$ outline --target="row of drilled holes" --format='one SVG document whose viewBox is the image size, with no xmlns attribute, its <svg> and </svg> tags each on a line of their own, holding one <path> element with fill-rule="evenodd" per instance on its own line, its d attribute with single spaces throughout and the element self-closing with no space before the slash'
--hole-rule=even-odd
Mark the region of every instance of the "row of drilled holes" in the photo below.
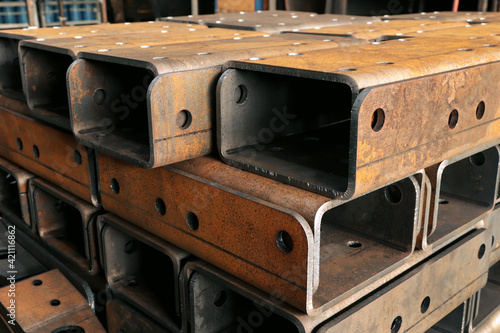
<svg viewBox="0 0 500 333">
<path fill-rule="evenodd" d="M 82 157 L 81 153 L 77 150 L 74 150 L 73 158 L 75 162 L 77 165 L 81 165 L 82 163 Z M 41 158 L 40 157 L 40 151 L 37 145 L 33 145 L 32 149 L 34 157 L 37 159 Z M 19 138 L 16 139 L 17 148 L 21 151 L 23 151 L 24 147 L 22 140 Z"/>
<path fill-rule="evenodd" d="M 379 132 L 383 127 L 385 123 L 385 111 L 380 108 L 373 112 L 371 119 L 371 127 L 374 132 Z M 453 109 L 450 113 L 448 120 L 448 125 L 450 129 L 454 129 L 458 123 L 459 117 L 459 113 L 457 109 Z M 476 108 L 476 119 L 480 121 L 483 117 L 485 112 L 485 105 L 484 101 L 480 101 Z"/>
<path fill-rule="evenodd" d="M 402 316 L 398 316 L 392 321 L 390 332 L 393 333 L 399 333 L 400 330 L 402 325 L 403 320 Z M 423 300 L 420 306 L 420 313 L 425 314 L 428 310 L 429 309 L 431 300 L 429 296 L 428 296 L 423 299 Z M 484 256 L 486 252 L 486 245 L 482 244 L 479 249 L 478 252 L 477 256 L 480 261 Z M 492 247 L 494 244 L 494 237 L 492 241 Z"/>
</svg>

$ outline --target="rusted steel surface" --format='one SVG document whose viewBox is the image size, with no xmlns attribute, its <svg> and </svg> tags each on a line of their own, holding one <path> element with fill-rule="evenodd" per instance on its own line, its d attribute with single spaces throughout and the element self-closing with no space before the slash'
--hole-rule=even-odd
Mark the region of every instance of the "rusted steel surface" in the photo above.
<svg viewBox="0 0 500 333">
<path fill-rule="evenodd" d="M 33 116 L 64 128 L 70 129 L 69 111 L 67 98 L 66 71 L 81 51 L 90 52 L 105 52 L 112 50 L 129 49 L 132 53 L 134 48 L 149 48 L 161 44 L 163 50 L 175 46 L 170 44 L 188 43 L 215 40 L 262 36 L 262 33 L 248 31 L 219 29 L 202 29 L 198 30 L 192 29 L 176 29 L 141 33 L 126 33 L 115 35 L 87 36 L 80 38 L 64 38 L 40 40 L 28 40 L 20 42 L 19 51 L 24 91 L 29 106 Z"/>
<path fill-rule="evenodd" d="M 441 30 L 423 30 L 420 32 L 409 32 L 404 35 L 413 38 L 452 38 L 456 40 L 478 40 L 487 43 L 493 43 L 490 45 L 496 45 L 499 40 L 500 22 L 492 22 L 484 23 L 478 24 L 472 24 L 466 23 L 459 27 L 454 27 Z"/>
<path fill-rule="evenodd" d="M 85 36 L 112 35 L 143 32 L 144 33 L 157 33 L 166 30 L 195 30 L 206 29 L 207 27 L 203 25 L 192 25 L 177 23 L 166 24 L 163 22 L 142 22 L 138 23 L 129 23 L 111 24 L 89 25 L 85 26 L 42 28 L 30 28 L 0 31 L 0 91 L 4 96 L 24 100 L 24 96 L 22 92 L 22 86 L 21 69 L 19 65 L 18 50 L 18 45 L 21 40 L 34 39 L 73 38 L 78 39 Z"/>
<path fill-rule="evenodd" d="M 111 214 L 100 215 L 98 222 L 98 235 L 102 262 L 109 288 L 114 296 L 132 305 L 140 311 L 161 324 L 172 332 L 180 332 L 185 330 L 182 321 L 184 310 L 180 303 L 179 277 L 184 264 L 192 258 L 190 254 L 170 244 Z"/>
<path fill-rule="evenodd" d="M 420 36 L 419 34 L 431 31 L 436 31 L 435 36 L 440 36 L 441 30 L 458 27 L 464 27 L 468 24 L 464 22 L 436 21 L 428 20 L 382 20 L 384 21 L 370 22 L 344 26 L 324 27 L 300 30 L 296 33 L 319 34 L 329 36 L 350 36 L 361 39 L 372 40 L 384 39 L 395 36 L 410 35 Z"/>
<path fill-rule="evenodd" d="M 413 258 L 412 252 L 422 219 L 421 189 L 418 175 L 349 202 L 331 201 L 327 198 L 229 167 L 211 158 L 202 158 L 176 164 L 168 168 L 145 170 L 105 155 L 99 155 L 100 180 L 104 208 L 155 235 L 199 257 L 249 283 L 267 292 L 278 290 L 285 295 L 288 303 L 310 314 L 333 308 L 339 311 L 408 268 L 407 262 Z M 364 211 L 359 207 L 371 207 L 376 210 L 370 222 L 358 214 Z M 151 188 L 151 183 L 162 183 L 162 187 Z M 378 232 L 376 229 L 394 232 Z M 239 235 L 230 238 L 225 235 Z M 425 252 L 424 257 L 432 252 Z"/>
<path fill-rule="evenodd" d="M 300 11 L 268 10 L 270 11 L 245 11 L 222 13 L 196 15 L 178 16 L 171 16 L 159 18 L 159 21 L 199 24 L 205 24 L 205 22 L 211 22 L 224 21 L 229 19 L 232 20 L 244 19 L 256 20 L 260 18 L 267 18 L 272 17 L 277 18 L 297 16 L 296 18 L 299 19 L 306 17 L 317 16 L 318 14 L 314 12 Z"/>
<path fill-rule="evenodd" d="M 452 310 L 465 301 L 473 294 L 481 289 L 487 283 L 489 263 L 488 257 L 490 252 L 489 246 L 490 235 L 485 229 L 476 231 L 438 254 L 416 268 L 410 271 L 346 312 L 328 322 L 319 328 L 318 332 L 388 332 L 392 330 L 396 332 L 424 332 Z M 436 281 L 446 281 L 445 284 L 436 283 Z M 404 309 L 415 309 L 412 311 L 404 311 Z M 428 296 L 430 302 L 424 302 Z"/>
<path fill-rule="evenodd" d="M 483 20 L 487 20 L 490 18 L 498 18 L 499 14 L 495 12 L 458 12 L 436 11 L 434 12 L 426 12 L 405 14 L 395 15 L 386 15 L 379 17 L 385 20 L 427 20 L 450 21 L 462 21 Z"/>
<path fill-rule="evenodd" d="M 233 59 L 256 59 L 278 55 L 299 53 L 309 50 L 330 48 L 363 42 L 353 38 L 328 38 L 291 34 L 276 36 L 269 36 L 179 44 L 165 49 L 160 45 L 144 49 L 140 48 L 117 50 L 106 52 L 81 52 L 81 58 L 73 63 L 68 71 L 71 118 L 73 132 L 79 141 L 88 146 L 145 168 L 157 167 L 209 154 L 214 147 L 213 139 L 215 87 L 225 61 Z"/>
<path fill-rule="evenodd" d="M 81 272 L 81 275 L 95 275 L 99 273 L 100 267 L 98 260 L 96 232 L 96 219 L 100 209 L 58 188 L 43 180 L 33 178 L 29 185 L 30 202 L 32 210 L 33 221 L 38 233 L 47 246 L 75 270 Z"/>
<path fill-rule="evenodd" d="M 106 305 L 107 325 L 107 333 L 133 332 L 150 333 L 168 333 L 172 332 L 164 328 L 154 321 L 124 302 L 117 299 L 113 299 L 108 301 Z"/>
<path fill-rule="evenodd" d="M 435 246 L 453 241 L 461 235 L 473 228 L 475 224 L 484 219 L 493 209 L 498 188 L 499 166 L 499 148 L 495 146 L 484 150 L 476 149 L 443 162 L 438 165 L 428 168 L 426 172 L 431 180 L 433 196 L 430 198 L 431 206 L 429 225 L 423 228 L 423 238 L 422 247 Z"/>
<path fill-rule="evenodd" d="M 54 184 L 86 201 L 96 205 L 100 205 L 97 190 L 94 152 L 79 144 L 72 135 L 37 122 L 27 116 L 27 104 L 0 96 L 0 120 L 0 155 L 12 162 L 34 174 L 41 177 Z M 1 107 L 8 107 L 11 111 Z"/>
<path fill-rule="evenodd" d="M 18 224 L 22 223 L 25 224 L 31 228 L 32 226 L 28 201 L 28 181 L 34 177 L 32 174 L 12 163 L 0 157 L 0 212 L 6 217 Z"/>
<path fill-rule="evenodd" d="M 51 332 L 61 327 L 68 326 L 79 326 L 87 332 L 105 333 L 104 329 L 95 316 L 85 299 L 58 270 L 54 270 L 17 282 L 15 286 L 15 303 L 16 323 L 26 332 Z M 0 301 L 8 310 L 11 300 L 7 292 L 10 286 L 0 289 Z"/>
<path fill-rule="evenodd" d="M 312 191 L 336 198 L 346 198 L 364 193 L 474 148 L 499 139 L 500 113 L 497 95 L 500 76 L 500 49 L 483 40 L 423 39 L 415 38 L 309 52 L 294 56 L 268 58 L 258 61 L 233 61 L 224 66 L 228 69 L 219 81 L 217 126 L 219 151 L 224 161 L 234 166 Z M 330 103 L 333 97 L 337 102 L 333 109 Z M 321 151 L 322 159 L 315 158 Z"/>
<path fill-rule="evenodd" d="M 279 33 L 285 31 L 294 31 L 298 29 L 310 29 L 320 27 L 339 26 L 360 23 L 380 21 L 380 18 L 359 16 L 331 14 L 321 14 L 297 12 L 273 12 L 269 13 L 267 12 L 257 12 L 251 13 L 245 12 L 230 14 L 219 14 L 184 17 L 165 18 L 166 21 L 188 22 L 204 24 L 210 27 L 217 27 L 231 29 L 241 29 L 258 31 L 270 33 Z"/>
</svg>

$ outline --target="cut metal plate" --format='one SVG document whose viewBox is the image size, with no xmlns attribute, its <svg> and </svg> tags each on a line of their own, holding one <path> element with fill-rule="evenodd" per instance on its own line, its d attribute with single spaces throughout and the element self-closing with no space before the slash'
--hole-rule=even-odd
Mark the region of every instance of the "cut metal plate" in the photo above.
<svg viewBox="0 0 500 333">
<path fill-rule="evenodd" d="M 111 214 L 105 214 L 98 217 L 98 235 L 102 262 L 109 288 L 114 296 L 132 305 L 137 309 L 173 332 L 182 332 L 182 310 L 180 304 L 179 279 L 180 273 L 185 263 L 190 260 L 190 254 L 173 246 Z"/>
<path fill-rule="evenodd" d="M 29 184 L 30 205 L 32 209 L 33 222 L 43 242 L 65 262 L 82 275 L 88 275 L 92 276 L 98 274 L 100 270 L 98 259 L 95 221 L 100 209 L 60 189 L 41 179 L 32 179 Z"/>
<path fill-rule="evenodd" d="M 78 36 L 81 38 L 69 38 L 47 39 L 40 41 L 35 39 L 20 41 L 19 52 L 22 73 L 23 87 L 27 101 L 33 116 L 39 118 L 63 128 L 70 129 L 69 111 L 67 95 L 66 72 L 70 65 L 77 57 L 80 52 L 108 52 L 112 50 L 142 48 L 150 48 L 161 44 L 163 48 L 170 48 L 170 44 L 174 44 L 226 39 L 262 36 L 263 33 L 237 30 L 217 29 L 178 29 L 136 33 L 126 33 L 114 35 L 85 36 Z M 95 103 L 104 102 L 108 96 L 95 93 L 93 96 Z"/>
<path fill-rule="evenodd" d="M 78 143 L 71 134 L 65 132 L 37 122 L 29 117 L 26 104 L 0 96 L 0 148 L 0 155 L 17 165 L 88 202 L 98 206 L 100 202 L 97 190 L 94 152 Z"/>
<path fill-rule="evenodd" d="M 15 314 L 16 324 L 20 326 L 26 333 L 35 332 L 52 332 L 63 327 L 69 326 L 77 332 L 87 332 L 104 333 L 106 332 L 93 313 L 86 300 L 57 269 L 17 282 L 15 286 Z M 0 301 L 5 308 L 9 310 L 11 299 L 8 295 L 9 286 L 0 289 Z"/>
<path fill-rule="evenodd" d="M 153 170 L 145 170 L 100 153 L 98 158 L 104 208 L 157 236 L 265 291 L 279 290 L 285 295 L 289 304 L 309 313 L 335 307 L 340 310 L 381 285 L 405 269 L 406 262 L 412 252 L 424 213 L 421 187 L 422 173 L 348 202 L 332 201 L 325 197 L 227 166 L 211 158 L 201 158 Z M 367 208 L 372 214 L 360 215 Z M 159 182 L 162 186 L 150 187 Z"/>
<path fill-rule="evenodd" d="M 34 177 L 32 174 L 10 162 L 0 157 L 0 213 L 5 217 L 11 221 L 16 222 L 16 225 L 24 224 L 33 230 L 30 215 L 30 211 L 28 201 L 28 181 Z"/>
<path fill-rule="evenodd" d="M 488 276 L 490 246 L 489 248 L 490 235 L 485 229 L 475 231 L 416 267 L 367 298 L 357 305 L 329 321 L 317 331 L 321 333 L 332 332 L 423 332 L 431 327 L 448 313 L 485 286 Z"/>
<path fill-rule="evenodd" d="M 418 21 L 412 20 L 393 20 L 391 21 L 386 20 L 382 21 L 370 22 L 344 26 L 325 27 L 310 29 L 302 29 L 296 33 L 313 34 L 318 34 L 328 36 L 350 36 L 361 39 L 372 40 L 387 39 L 389 35 L 393 38 L 404 38 L 398 36 L 409 35 L 413 35 L 420 36 L 420 34 L 430 31 L 438 31 L 433 35 L 438 35 L 442 29 L 447 29 L 457 27 L 465 27 L 468 23 L 460 22 L 439 21 L 425 20 Z"/>
<path fill-rule="evenodd" d="M 344 15 L 332 14 L 319 14 L 307 12 L 273 11 L 258 11 L 256 12 L 246 12 L 219 14 L 173 17 L 163 18 L 160 20 L 178 22 L 184 22 L 204 24 L 210 27 L 217 27 L 231 29 L 238 29 L 251 30 L 269 33 L 278 33 L 286 31 L 295 31 L 299 29 L 312 29 L 321 27 L 345 25 L 360 23 L 381 21 L 379 18 L 363 16 Z"/>
<path fill-rule="evenodd" d="M 426 20 L 449 21 L 463 21 L 482 20 L 486 20 L 490 18 L 499 18 L 500 14 L 495 12 L 460 12 L 436 11 L 434 12 L 426 12 L 405 14 L 395 15 L 385 15 L 379 17 L 385 20 Z"/>
<path fill-rule="evenodd" d="M 140 22 L 136 23 L 125 23 L 111 24 L 89 25 L 69 27 L 70 26 L 47 28 L 30 28 L 11 30 L 4 30 L 0 31 L 0 92 L 5 96 L 21 100 L 25 100 L 22 89 L 21 71 L 18 54 L 18 45 L 21 40 L 33 39 L 74 38 L 78 39 L 85 36 L 108 35 L 114 35 L 123 33 L 140 32 L 159 32 L 166 29 L 173 30 L 205 29 L 208 27 L 201 25 L 189 25 L 177 23 L 166 24 L 163 22 Z"/>
<path fill-rule="evenodd" d="M 498 146 L 485 149 L 475 149 L 464 154 L 445 161 L 425 170 L 432 183 L 431 209 L 429 225 L 423 227 L 423 248 L 452 241 L 472 228 L 478 222 L 484 219 L 494 207 L 499 178 L 499 164 L 500 160 Z"/>
<path fill-rule="evenodd" d="M 153 168 L 209 154 L 215 148 L 213 127 L 216 83 L 222 71 L 222 66 L 226 61 L 234 59 L 248 59 L 256 61 L 265 57 L 288 54 L 292 57 L 308 50 L 331 48 L 364 42 L 353 38 L 331 38 L 326 40 L 321 36 L 288 34 L 277 36 L 265 35 L 261 37 L 235 38 L 227 40 L 187 43 L 154 47 L 113 50 L 106 52 L 82 52 L 79 59 L 73 63 L 68 71 L 68 90 L 70 101 L 72 131 L 78 140 L 85 145 L 144 168 Z"/>
<path fill-rule="evenodd" d="M 500 48 L 487 46 L 484 40 L 424 39 L 414 38 L 345 47 L 336 49 L 305 52 L 301 55 L 273 57 L 258 61 L 230 61 L 218 84 L 217 124 L 218 148 L 223 160 L 230 165 L 333 198 L 347 198 L 365 193 L 469 150 L 500 139 L 500 110 L 497 96 L 500 82 Z"/>
</svg>

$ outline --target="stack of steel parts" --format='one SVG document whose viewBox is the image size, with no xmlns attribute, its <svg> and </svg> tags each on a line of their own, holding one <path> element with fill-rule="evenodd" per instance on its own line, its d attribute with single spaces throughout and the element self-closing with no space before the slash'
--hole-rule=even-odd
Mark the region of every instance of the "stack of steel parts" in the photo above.
<svg viewBox="0 0 500 333">
<path fill-rule="evenodd" d="M 499 332 L 500 302 L 500 176 L 500 15 L 475 13 L 436 13 L 432 15 L 371 18 L 276 12 L 172 18 L 150 23 L 97 25 L 79 29 L 68 27 L 0 32 L 0 268 L 0 324 L 2 332 L 388 332 Z"/>
</svg>

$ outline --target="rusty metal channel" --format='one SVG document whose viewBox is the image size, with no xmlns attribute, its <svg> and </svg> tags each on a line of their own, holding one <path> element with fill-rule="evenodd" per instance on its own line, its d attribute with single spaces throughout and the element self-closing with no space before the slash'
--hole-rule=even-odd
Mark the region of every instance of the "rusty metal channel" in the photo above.
<svg viewBox="0 0 500 333">
<path fill-rule="evenodd" d="M 58 270 L 53 270 L 16 283 L 15 294 L 16 292 L 16 322 L 26 333 L 35 332 L 51 332 L 64 327 L 68 327 L 80 333 L 82 328 L 86 332 L 102 333 L 106 332 L 84 298 Z M 0 296 L 0 302 L 8 309 L 10 302 L 8 295 L 10 285 L 1 289 Z"/>
<path fill-rule="evenodd" d="M 0 31 L 0 92 L 5 96 L 21 100 L 25 98 L 22 91 L 22 80 L 21 71 L 18 54 L 18 45 L 21 40 L 38 39 L 38 40 L 60 38 L 80 38 L 86 36 L 109 35 L 114 35 L 126 33 L 155 33 L 167 30 L 193 30 L 208 29 L 203 25 L 193 25 L 178 23 L 165 24 L 164 22 L 140 22 L 136 23 L 104 24 L 96 25 L 55 27 L 49 28 L 31 28 L 8 30 L 4 30 Z"/>
<path fill-rule="evenodd" d="M 27 104 L 0 96 L 0 116 L 2 120 L 0 124 L 0 155 L 21 167 L 63 189 L 96 206 L 100 205 L 97 187 L 94 152 L 78 143 L 71 134 L 65 132 L 37 122 L 28 116 Z"/>
<path fill-rule="evenodd" d="M 334 200 L 227 166 L 211 158 L 201 158 L 175 164 L 170 167 L 145 170 L 100 153 L 98 158 L 103 202 L 104 208 L 155 235 L 232 274 L 238 278 L 267 292 L 278 290 L 286 296 L 286 302 L 303 311 L 313 314 L 327 310 L 340 311 L 440 249 L 437 245 L 424 251 L 414 251 L 417 236 L 428 215 L 427 203 L 422 199 L 428 181 L 423 171 L 409 178 L 346 202 Z M 162 188 L 150 187 L 151 183 L 162 183 Z M 362 217 L 367 208 L 374 212 Z"/>
<path fill-rule="evenodd" d="M 122 33 L 113 35 L 89 36 L 77 36 L 80 38 L 70 38 L 46 39 L 41 41 L 34 39 L 20 42 L 19 53 L 24 91 L 29 106 L 33 116 L 66 129 L 70 129 L 69 109 L 67 96 L 66 73 L 71 64 L 78 56 L 79 52 L 109 52 L 110 50 L 131 49 L 137 48 L 141 49 L 162 45 L 162 50 L 176 46 L 169 44 L 189 43 L 216 40 L 262 36 L 264 34 L 250 31 L 219 29 L 186 29 L 167 30 L 137 33 Z M 100 97 L 96 96 L 96 100 Z"/>
<path fill-rule="evenodd" d="M 425 39 L 414 38 L 388 41 L 328 50 L 305 52 L 300 55 L 269 58 L 258 61 L 231 61 L 218 84 L 217 126 L 219 151 L 224 161 L 231 165 L 334 198 L 347 198 L 367 192 L 464 152 L 499 139 L 500 113 L 497 96 L 500 71 L 498 60 L 500 49 L 483 40 Z M 441 96 L 453 96 L 448 99 Z"/>
<path fill-rule="evenodd" d="M 498 184 L 499 170 L 499 150 L 496 145 L 485 150 L 477 149 L 445 161 L 425 170 L 431 180 L 433 196 L 431 198 L 431 207 L 429 225 L 423 228 L 424 235 L 422 247 L 433 246 L 453 240 L 480 221 L 485 219 L 494 207 Z"/>
<path fill-rule="evenodd" d="M 32 174 L 12 163 L 0 157 L 0 213 L 11 221 L 16 222 L 17 225 L 23 224 L 32 229 L 31 218 L 28 200 L 28 181 L 34 177 Z"/>
<path fill-rule="evenodd" d="M 321 36 L 287 34 L 278 36 L 265 35 L 261 37 L 235 38 L 228 40 L 179 44 L 163 47 L 159 45 L 144 49 L 140 48 L 80 53 L 81 58 L 73 63 L 68 72 L 68 91 L 70 99 L 72 130 L 79 141 L 88 146 L 145 168 L 152 168 L 208 154 L 214 149 L 214 125 L 215 87 L 224 63 L 233 59 L 248 59 L 252 61 L 283 54 L 297 54 L 308 50 L 334 48 L 343 45 L 358 44 L 363 41 L 352 38 L 332 38 L 326 39 Z"/>
<path fill-rule="evenodd" d="M 153 333 L 170 332 L 143 313 L 121 300 L 112 298 L 106 304 L 107 328 L 108 333 L 132 332 Z"/>
<path fill-rule="evenodd" d="M 29 194 L 32 211 L 33 222 L 39 235 L 46 246 L 60 258 L 83 276 L 94 276 L 100 272 L 100 266 L 98 260 L 96 232 L 96 219 L 100 209 L 60 189 L 41 179 L 32 179 L 29 184 Z"/>
<path fill-rule="evenodd" d="M 98 234 L 101 258 L 107 281 L 107 285 L 114 297 L 128 303 L 172 332 L 183 332 L 182 319 L 184 310 L 180 304 L 179 278 L 184 264 L 192 258 L 190 254 L 173 246 L 111 214 L 100 215 L 98 222 Z"/>
</svg>

